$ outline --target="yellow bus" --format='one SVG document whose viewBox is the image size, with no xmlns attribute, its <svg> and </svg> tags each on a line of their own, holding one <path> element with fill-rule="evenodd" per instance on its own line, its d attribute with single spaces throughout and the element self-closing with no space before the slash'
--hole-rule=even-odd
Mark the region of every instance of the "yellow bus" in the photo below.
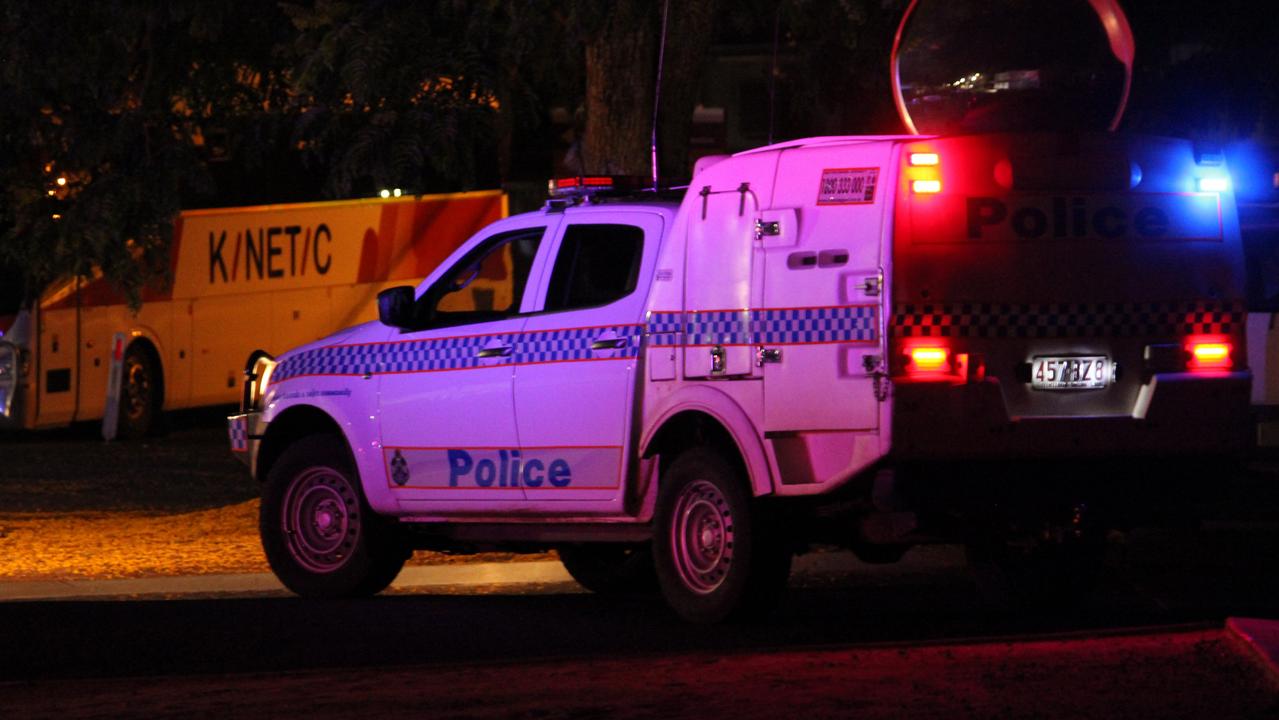
<svg viewBox="0 0 1279 720">
<path fill-rule="evenodd" d="M 383 289 L 422 278 L 476 230 L 508 214 L 507 197 L 500 190 L 454 194 L 183 211 L 174 224 L 171 285 L 145 290 L 141 309 L 134 313 L 101 274 L 63 279 L 44 290 L 35 301 L 7 317 L 0 310 L 0 427 L 44 428 L 103 418 L 107 402 L 108 371 L 114 352 L 123 365 L 118 422 L 120 436 L 133 439 L 152 431 L 162 410 L 237 402 L 247 355 L 258 347 L 274 354 L 377 316 L 376 294 Z M 118 333 L 125 341 L 113 348 Z"/>
</svg>

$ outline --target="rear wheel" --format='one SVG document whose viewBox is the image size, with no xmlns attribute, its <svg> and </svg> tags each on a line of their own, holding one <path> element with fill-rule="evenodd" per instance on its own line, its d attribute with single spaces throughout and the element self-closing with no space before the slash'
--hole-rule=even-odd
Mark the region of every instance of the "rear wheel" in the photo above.
<svg viewBox="0 0 1279 720">
<path fill-rule="evenodd" d="M 134 343 L 127 349 L 122 362 L 122 374 L 119 399 L 118 432 L 119 437 L 126 440 L 140 440 L 153 432 L 159 420 L 161 398 L 158 366 L 153 357 L 142 344 Z"/>
<path fill-rule="evenodd" d="M 560 560 L 573 579 L 587 589 L 598 594 L 613 595 L 649 592 L 656 589 L 657 584 L 651 547 L 647 545 L 639 546 L 614 543 L 593 543 L 560 546 L 557 550 Z"/>
<path fill-rule="evenodd" d="M 270 566 L 282 583 L 298 595 L 309 597 L 352 597 L 373 595 L 390 585 L 412 552 L 398 534 L 394 521 L 374 514 L 369 508 L 340 438 L 319 434 L 301 440 L 287 448 L 270 471 L 264 488 L 259 520 L 262 543 Z"/>
<path fill-rule="evenodd" d="M 781 596 L 790 570 L 791 554 L 780 531 L 748 493 L 745 480 L 726 460 L 710 449 L 695 448 L 680 455 L 663 475 L 659 493 L 654 541 L 655 565 L 663 595 L 676 613 L 693 622 L 711 622 L 759 615 L 773 608 Z"/>
</svg>

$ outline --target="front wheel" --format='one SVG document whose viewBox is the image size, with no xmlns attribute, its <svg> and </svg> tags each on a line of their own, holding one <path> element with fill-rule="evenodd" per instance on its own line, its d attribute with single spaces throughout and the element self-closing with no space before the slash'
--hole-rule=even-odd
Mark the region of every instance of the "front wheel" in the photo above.
<svg viewBox="0 0 1279 720">
<path fill-rule="evenodd" d="M 740 474 L 718 454 L 706 448 L 696 448 L 678 456 L 662 477 L 653 543 L 657 575 L 665 599 L 680 616 L 694 622 L 714 622 L 763 614 L 775 605 L 785 588 L 792 556 L 775 519 L 760 511 L 760 505 L 752 499 Z"/>
<path fill-rule="evenodd" d="M 411 553 L 409 547 L 399 537 L 394 522 L 371 512 L 340 438 L 322 435 L 305 438 L 288 447 L 271 469 L 264 487 L 259 520 L 262 544 L 272 570 L 287 588 L 304 597 L 352 597 L 373 595 L 390 585 Z"/>
</svg>

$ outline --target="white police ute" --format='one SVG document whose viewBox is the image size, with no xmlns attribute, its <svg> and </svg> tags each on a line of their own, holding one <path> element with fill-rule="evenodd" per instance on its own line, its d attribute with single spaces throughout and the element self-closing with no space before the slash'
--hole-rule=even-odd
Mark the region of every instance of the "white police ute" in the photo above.
<svg viewBox="0 0 1279 720">
<path fill-rule="evenodd" d="M 230 418 L 231 445 L 262 483 L 261 532 L 269 563 L 286 586 L 305 597 L 375 594 L 392 582 L 412 549 L 556 548 L 572 577 L 601 594 L 658 588 L 681 617 L 711 622 L 765 610 L 781 595 L 793 555 L 816 545 L 843 545 L 869 562 L 890 562 L 920 542 L 963 542 L 979 567 L 994 567 L 1019 597 L 1050 602 L 1073 598 L 1095 577 L 1106 532 L 1132 524 L 1179 486 L 1219 472 L 1247 445 L 1250 374 L 1245 364 L 1241 246 L 1234 202 L 1222 159 L 1183 141 L 1099 129 L 962 128 L 954 134 L 810 138 L 700 161 L 686 189 L 630 190 L 609 177 L 557 182 L 544 209 L 498 221 L 477 233 L 417 286 L 388 289 L 379 298 L 380 319 L 274 357 L 250 357 L 242 412 Z M 1028 78 L 1009 76 L 973 91 L 964 105 L 1013 99 Z M 899 102 L 909 114 L 913 93 L 932 96 L 959 85 L 899 84 Z"/>
</svg>

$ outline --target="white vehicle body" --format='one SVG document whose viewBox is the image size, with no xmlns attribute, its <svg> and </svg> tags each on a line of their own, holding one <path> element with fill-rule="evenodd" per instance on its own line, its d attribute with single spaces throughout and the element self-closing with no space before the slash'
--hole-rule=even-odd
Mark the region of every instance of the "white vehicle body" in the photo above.
<svg viewBox="0 0 1279 720">
<path fill-rule="evenodd" d="M 677 533 L 663 516 L 662 486 L 673 461 L 696 447 L 713 447 L 757 500 L 824 495 L 866 501 L 857 517 L 907 525 L 886 535 L 865 524 L 848 535 L 895 544 L 914 542 L 919 521 L 884 502 L 880 481 L 896 470 L 942 462 L 1227 456 L 1246 445 L 1250 378 L 1245 362 L 1240 236 L 1230 193 L 1198 191 L 1197 180 L 1225 173 L 1222 167 L 1197 162 L 1188 142 L 1097 133 L 1083 136 L 1017 135 L 947 138 L 911 136 L 811 138 L 702 162 L 682 199 L 599 199 L 558 203 L 492 224 L 469 240 L 415 289 L 416 304 L 442 303 L 480 249 L 500 238 L 519 248 L 503 260 L 516 296 L 506 312 L 428 319 L 416 330 L 369 322 L 252 366 L 247 408 L 230 419 L 232 446 L 264 482 L 292 442 L 318 433 L 346 445 L 361 492 L 374 513 L 450 540 L 562 543 L 659 539 Z M 591 243 L 614 243 L 614 260 L 632 263 L 595 293 L 575 297 L 572 282 L 594 282 L 596 270 L 573 267 Z M 311 518 L 327 529 L 332 508 Z"/>
</svg>

